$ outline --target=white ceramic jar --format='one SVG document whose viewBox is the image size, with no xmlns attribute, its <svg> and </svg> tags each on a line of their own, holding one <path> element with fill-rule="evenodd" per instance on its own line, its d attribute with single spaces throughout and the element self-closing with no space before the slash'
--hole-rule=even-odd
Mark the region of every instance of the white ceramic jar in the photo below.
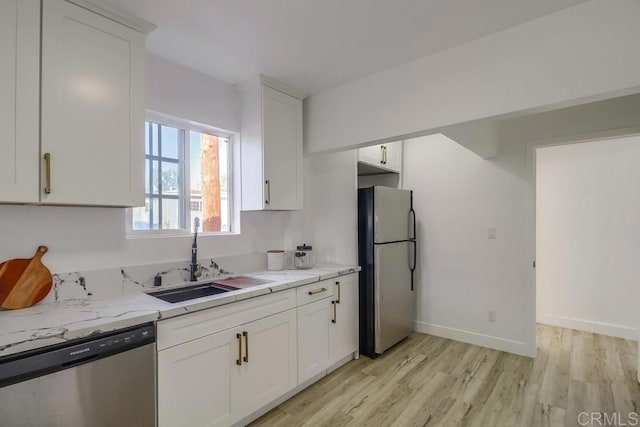
<svg viewBox="0 0 640 427">
<path fill-rule="evenodd" d="M 284 267 L 284 258 L 285 250 L 267 250 L 267 269 L 273 271 L 282 270 Z"/>
</svg>

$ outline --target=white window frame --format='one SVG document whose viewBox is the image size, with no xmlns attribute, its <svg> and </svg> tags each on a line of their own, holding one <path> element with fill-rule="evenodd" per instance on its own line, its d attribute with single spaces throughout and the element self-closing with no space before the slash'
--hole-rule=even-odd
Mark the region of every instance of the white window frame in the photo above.
<svg viewBox="0 0 640 427">
<path fill-rule="evenodd" d="M 183 177 L 183 186 L 184 197 L 181 205 L 182 213 L 186 215 L 190 212 L 190 196 L 191 192 L 190 181 L 187 171 L 190 175 L 190 157 L 187 150 L 190 145 L 190 130 L 228 139 L 227 162 L 227 173 L 229 231 L 216 232 L 199 232 L 200 236 L 236 235 L 240 233 L 239 218 L 240 207 L 238 203 L 240 199 L 239 190 L 236 186 L 240 180 L 236 178 L 236 171 L 239 171 L 236 159 L 239 149 L 239 134 L 204 124 L 148 110 L 145 119 L 145 125 L 147 121 L 176 128 L 184 131 L 184 137 L 181 149 L 183 161 L 180 165 L 180 171 Z M 169 237 L 173 236 L 180 237 L 192 235 L 192 224 L 185 224 L 185 228 L 175 229 L 133 230 L 133 208 L 127 208 L 125 215 L 126 234 L 127 238 L 149 237 Z M 145 167 L 144 163 L 141 167 Z"/>
</svg>

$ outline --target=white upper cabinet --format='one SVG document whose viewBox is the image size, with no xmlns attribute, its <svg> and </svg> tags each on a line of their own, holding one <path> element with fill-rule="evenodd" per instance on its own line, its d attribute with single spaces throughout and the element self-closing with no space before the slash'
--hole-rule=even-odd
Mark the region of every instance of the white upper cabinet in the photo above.
<svg viewBox="0 0 640 427">
<path fill-rule="evenodd" d="M 144 204 L 144 33 L 152 29 L 153 25 L 129 15 L 120 15 L 106 7 L 90 10 L 94 6 L 86 2 L 58 0 L 0 0 L 0 90 L 0 123 L 4 134 L 0 141 L 0 203 L 22 203 L 97 206 L 136 206 Z"/>
<path fill-rule="evenodd" d="M 40 0 L 0 0 L 0 73 L 0 127 L 3 133 L 0 142 L 0 201 L 11 203 L 37 203 L 39 199 L 39 131 L 38 127 L 39 113 L 39 69 L 40 47 Z"/>
<path fill-rule="evenodd" d="M 242 171 L 242 210 L 302 210 L 302 96 L 282 87 L 261 76 L 240 86 L 242 97 L 241 165 Z"/>
<path fill-rule="evenodd" d="M 402 165 L 402 141 L 395 142 L 378 145 L 362 148 L 358 150 L 359 173 L 363 174 L 396 173 L 401 173 Z"/>
<path fill-rule="evenodd" d="M 43 4 L 42 35 L 41 154 L 43 158 L 41 202 L 45 204 L 136 206 L 144 204 L 144 35 L 126 26 L 63 0 L 45 0 Z M 48 153 L 49 160 L 43 160 Z"/>
</svg>

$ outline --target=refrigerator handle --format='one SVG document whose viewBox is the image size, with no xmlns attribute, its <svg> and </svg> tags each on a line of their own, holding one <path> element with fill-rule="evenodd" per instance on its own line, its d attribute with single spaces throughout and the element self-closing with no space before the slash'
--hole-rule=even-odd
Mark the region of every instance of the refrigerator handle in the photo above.
<svg viewBox="0 0 640 427">
<path fill-rule="evenodd" d="M 413 245 L 413 262 L 410 266 L 411 278 L 411 291 L 414 291 L 414 273 L 416 268 L 417 262 L 417 250 L 416 227 L 416 213 L 413 207 L 413 190 L 410 193 L 410 212 L 412 219 L 412 235 L 410 238 L 410 240 Z"/>
<path fill-rule="evenodd" d="M 411 274 L 411 291 L 415 290 L 414 289 L 414 273 L 416 269 L 417 257 L 417 241 L 414 239 L 409 242 L 413 245 L 413 261 L 411 265 L 409 267 Z"/>
<path fill-rule="evenodd" d="M 414 209 L 412 208 L 411 207 L 410 211 L 412 226 L 412 232 L 410 238 L 410 240 L 416 240 L 416 214 Z"/>
</svg>

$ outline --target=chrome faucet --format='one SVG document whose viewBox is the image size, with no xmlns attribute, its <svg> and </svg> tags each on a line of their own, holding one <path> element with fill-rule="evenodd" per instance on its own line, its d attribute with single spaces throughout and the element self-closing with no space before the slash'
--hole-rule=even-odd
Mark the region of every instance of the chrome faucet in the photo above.
<svg viewBox="0 0 640 427">
<path fill-rule="evenodd" d="M 200 220 L 198 216 L 194 220 L 194 234 L 191 252 L 190 277 L 190 281 L 197 281 L 201 274 L 198 262 L 197 247 L 197 243 L 198 229 L 200 225 Z"/>
</svg>

